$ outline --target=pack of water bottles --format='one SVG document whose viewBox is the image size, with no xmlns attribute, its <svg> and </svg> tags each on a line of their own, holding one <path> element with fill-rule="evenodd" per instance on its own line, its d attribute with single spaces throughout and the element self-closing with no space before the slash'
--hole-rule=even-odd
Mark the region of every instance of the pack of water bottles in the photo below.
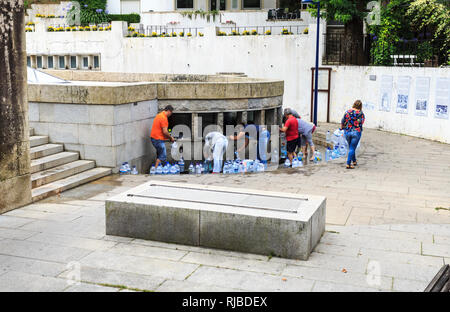
<svg viewBox="0 0 450 312">
<path fill-rule="evenodd" d="M 128 163 L 129 162 L 124 162 L 119 169 L 119 174 L 121 175 L 125 175 L 129 174 L 136 175 L 138 174 L 138 172 L 135 165 L 131 167 Z"/>
<path fill-rule="evenodd" d="M 226 161 L 224 164 L 223 170 L 223 174 L 227 174 L 248 173 L 253 173 L 264 172 L 267 168 L 267 162 L 263 162 L 257 159 L 256 160 L 246 159 L 242 160 L 238 159 L 236 159 L 232 161 Z"/>
<path fill-rule="evenodd" d="M 332 150 L 328 146 L 325 155 L 325 161 L 330 161 L 344 156 L 347 155 L 348 149 L 348 144 L 344 134 L 344 130 L 337 129 L 332 133 L 329 132 L 331 131 L 327 131 L 326 140 L 328 144 L 331 143 L 334 147 Z"/>
<path fill-rule="evenodd" d="M 156 169 L 153 165 L 150 170 L 150 175 L 175 175 L 184 172 L 184 161 L 182 157 L 179 161 L 172 164 L 171 165 L 168 161 L 164 164 L 161 163 Z"/>
<path fill-rule="evenodd" d="M 189 165 L 188 170 L 189 174 L 197 174 L 195 175 L 207 174 L 211 173 L 213 168 L 212 167 L 212 161 L 208 160 L 206 160 L 202 163 L 203 162 L 192 163 Z"/>
</svg>

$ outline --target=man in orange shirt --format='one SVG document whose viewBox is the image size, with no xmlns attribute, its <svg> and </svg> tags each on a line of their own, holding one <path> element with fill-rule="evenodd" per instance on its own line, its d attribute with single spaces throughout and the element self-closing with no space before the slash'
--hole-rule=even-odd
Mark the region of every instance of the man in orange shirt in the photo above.
<svg viewBox="0 0 450 312">
<path fill-rule="evenodd" d="M 165 140 L 169 139 L 172 142 L 174 142 L 174 138 L 170 134 L 168 131 L 168 117 L 172 116 L 173 108 L 171 105 L 167 105 L 161 113 L 157 114 L 154 119 L 150 135 L 152 144 L 156 149 L 157 153 L 157 157 L 155 165 L 156 169 L 160 163 L 166 161 L 166 155 Z"/>
</svg>

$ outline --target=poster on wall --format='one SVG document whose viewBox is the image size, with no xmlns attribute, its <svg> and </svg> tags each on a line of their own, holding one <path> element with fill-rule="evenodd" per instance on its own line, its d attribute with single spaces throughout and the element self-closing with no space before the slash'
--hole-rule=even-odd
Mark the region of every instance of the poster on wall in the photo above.
<svg viewBox="0 0 450 312">
<path fill-rule="evenodd" d="M 436 96 L 435 103 L 436 101 L 435 116 L 437 118 L 448 119 L 449 117 L 449 110 L 448 110 L 450 103 L 450 78 L 437 78 L 436 87 Z"/>
<path fill-rule="evenodd" d="M 410 77 L 408 76 L 400 76 L 398 77 L 397 88 L 398 89 L 397 96 L 397 108 L 396 112 L 398 113 L 407 114 L 408 112 L 409 95 L 410 89 Z"/>
<path fill-rule="evenodd" d="M 390 106 L 392 94 L 393 82 L 393 76 L 383 75 L 381 77 L 381 83 L 380 90 L 381 98 L 379 111 L 385 111 L 389 112 L 390 110 Z"/>
<path fill-rule="evenodd" d="M 416 85 L 415 92 L 415 114 L 419 116 L 427 116 L 428 114 L 429 93 L 430 85 L 430 78 L 428 77 L 417 77 L 415 87 Z"/>
</svg>

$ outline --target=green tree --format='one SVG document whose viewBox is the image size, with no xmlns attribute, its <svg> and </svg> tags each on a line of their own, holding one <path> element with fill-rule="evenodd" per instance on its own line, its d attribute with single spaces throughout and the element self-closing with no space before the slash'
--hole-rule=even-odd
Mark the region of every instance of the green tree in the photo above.
<svg viewBox="0 0 450 312">
<path fill-rule="evenodd" d="M 347 59 L 345 62 L 349 63 L 355 60 L 357 64 L 362 65 L 366 63 L 363 47 L 363 29 L 364 21 L 368 14 L 367 5 L 371 0 L 320 0 L 321 12 L 321 17 L 329 21 L 339 21 L 345 24 L 345 38 L 342 43 L 345 46 Z M 317 7 L 314 5 L 310 5 L 308 10 L 313 16 L 317 16 Z"/>
<path fill-rule="evenodd" d="M 407 12 L 407 16 L 411 17 L 411 25 L 416 31 L 428 33 L 429 31 L 432 35 L 432 42 L 437 54 L 441 57 L 441 63 L 445 62 L 450 65 L 450 2 L 445 2 L 437 0 L 414 0 L 411 4 Z"/>
</svg>

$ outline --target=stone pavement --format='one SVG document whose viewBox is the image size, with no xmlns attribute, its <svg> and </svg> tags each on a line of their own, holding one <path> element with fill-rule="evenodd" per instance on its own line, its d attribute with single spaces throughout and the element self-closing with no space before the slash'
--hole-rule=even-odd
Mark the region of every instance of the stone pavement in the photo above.
<svg viewBox="0 0 450 312">
<path fill-rule="evenodd" d="M 257 291 L 423 291 L 444 263 L 450 263 L 450 145 L 367 129 L 363 134 L 364 154 L 359 157 L 359 166 L 354 170 L 346 170 L 341 159 L 328 164 L 308 165 L 299 169 L 286 169 L 271 173 L 241 175 L 167 176 L 156 178 L 193 183 L 225 185 L 258 189 L 323 195 L 327 197 L 327 230 L 308 261 L 282 259 L 274 257 L 124 238 L 105 235 L 104 200 L 149 180 L 149 176 L 110 176 L 0 216 L 0 291 Z M 80 283 L 72 284 L 75 279 L 81 279 Z"/>
</svg>

